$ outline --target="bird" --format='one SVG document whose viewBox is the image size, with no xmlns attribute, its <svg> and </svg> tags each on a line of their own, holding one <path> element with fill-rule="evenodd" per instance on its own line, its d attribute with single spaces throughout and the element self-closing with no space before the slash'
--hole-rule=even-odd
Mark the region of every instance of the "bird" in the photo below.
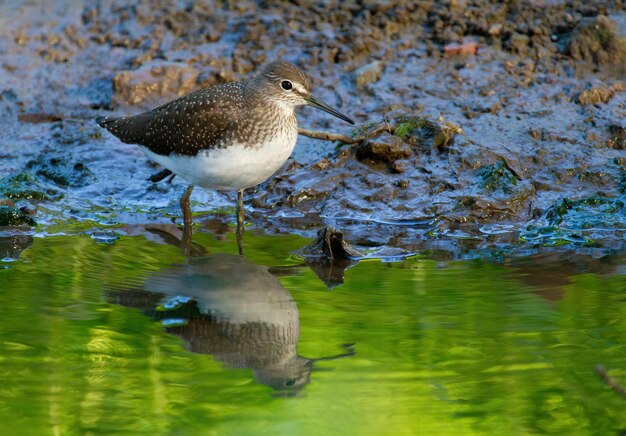
<svg viewBox="0 0 626 436">
<path fill-rule="evenodd" d="M 297 142 L 298 124 L 295 113 L 296 107 L 307 105 L 321 110 L 354 125 L 351 118 L 313 96 L 310 79 L 301 69 L 289 62 L 278 60 L 268 64 L 254 77 L 248 80 L 225 83 L 197 90 L 154 109 L 137 115 L 121 117 L 98 117 L 95 122 L 123 142 L 140 146 L 148 158 L 166 169 L 166 176 L 170 172 L 183 178 L 189 183 L 180 201 L 185 231 L 191 228 L 192 220 L 189 198 L 195 186 L 222 191 L 237 190 L 237 238 L 240 254 L 243 254 L 243 190 L 258 185 L 272 176 L 290 156 Z"/>
<path fill-rule="evenodd" d="M 187 263 L 162 270 L 146 278 L 144 284 L 128 289 L 113 289 L 107 292 L 109 302 L 140 309 L 147 315 L 162 322 L 166 326 L 166 331 L 182 338 L 191 352 L 209 354 L 229 368 L 248 368 L 253 370 L 257 381 L 273 388 L 278 394 L 287 395 L 298 392 L 308 384 L 316 362 L 334 360 L 355 355 L 354 345 L 344 345 L 344 353 L 317 358 L 309 358 L 297 353 L 300 329 L 300 323 L 298 307 L 291 294 L 268 267 L 257 264 L 247 257 L 221 253 L 191 258 Z"/>
</svg>

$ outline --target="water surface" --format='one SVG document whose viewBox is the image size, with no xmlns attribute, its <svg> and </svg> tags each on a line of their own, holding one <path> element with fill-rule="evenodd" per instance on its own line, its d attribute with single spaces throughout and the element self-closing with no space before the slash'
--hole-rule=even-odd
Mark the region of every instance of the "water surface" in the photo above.
<svg viewBox="0 0 626 436">
<path fill-rule="evenodd" d="M 553 252 L 527 258 L 442 262 L 417 256 L 400 262 L 362 261 L 346 270 L 343 284 L 329 290 L 315 272 L 289 253 L 309 241 L 296 236 L 247 234 L 245 258 L 238 257 L 231 233 L 218 237 L 210 233 L 194 234 L 195 257 L 185 259 L 176 245 L 162 243 L 166 238 L 146 231 L 102 244 L 90 236 L 63 236 L 3 241 L 6 258 L 0 265 L 0 301 L 3 307 L 0 323 L 0 423 L 13 434 L 261 434 L 617 434 L 626 429 L 626 402 L 593 372 L 602 363 L 612 377 L 626 383 L 626 262 L 622 254 L 595 258 Z"/>
</svg>

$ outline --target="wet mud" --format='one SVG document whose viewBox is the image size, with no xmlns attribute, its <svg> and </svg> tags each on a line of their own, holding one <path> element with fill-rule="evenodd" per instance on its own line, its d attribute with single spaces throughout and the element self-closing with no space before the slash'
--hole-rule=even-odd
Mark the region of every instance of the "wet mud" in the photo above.
<svg viewBox="0 0 626 436">
<path fill-rule="evenodd" d="M 267 62 L 281 58 L 298 64 L 311 75 L 316 95 L 357 120 L 355 131 L 308 107 L 298 110 L 301 127 L 367 138 L 356 144 L 333 143 L 300 136 L 294 157 L 270 180 L 246 194 L 246 210 L 252 224 L 272 232 L 297 232 L 312 237 L 326 224 L 336 227 L 359 249 L 393 252 L 389 247 L 459 257 L 468 250 L 529 250 L 546 245 L 608 250 L 624 249 L 626 222 L 625 94 L 626 90 L 626 13 L 623 1 L 519 1 L 311 2 L 206 2 L 141 1 L 92 2 L 67 0 L 56 2 L 3 2 L 0 6 L 0 130 L 0 198 L 3 233 L 18 234 L 28 225 L 39 233 L 98 231 L 138 224 L 163 223 L 179 218 L 178 199 L 185 188 L 184 180 L 147 181 L 162 169 L 150 163 L 137 147 L 121 143 L 97 127 L 95 117 L 136 113 L 204 86 L 247 78 Z M 209 221 L 231 222 L 234 195 L 197 189 L 191 200 L 200 226 Z"/>
</svg>

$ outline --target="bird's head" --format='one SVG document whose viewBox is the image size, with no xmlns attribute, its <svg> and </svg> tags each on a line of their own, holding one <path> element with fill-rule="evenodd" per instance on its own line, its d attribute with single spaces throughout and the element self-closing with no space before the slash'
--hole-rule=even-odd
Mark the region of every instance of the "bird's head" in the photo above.
<svg viewBox="0 0 626 436">
<path fill-rule="evenodd" d="M 258 88 L 262 90 L 264 96 L 289 110 L 293 110 L 296 106 L 307 105 L 320 109 L 351 124 L 355 124 L 353 120 L 344 114 L 315 98 L 311 93 L 311 84 L 307 75 L 294 65 L 283 61 L 275 61 L 266 66 L 258 76 L 253 81 Z"/>
</svg>

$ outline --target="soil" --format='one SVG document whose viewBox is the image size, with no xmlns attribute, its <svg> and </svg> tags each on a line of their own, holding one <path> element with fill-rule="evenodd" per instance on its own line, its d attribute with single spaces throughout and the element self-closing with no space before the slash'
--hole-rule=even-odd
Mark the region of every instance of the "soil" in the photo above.
<svg viewBox="0 0 626 436">
<path fill-rule="evenodd" d="M 312 76 L 315 95 L 356 119 L 358 130 L 309 107 L 298 111 L 299 122 L 303 128 L 369 137 L 367 141 L 352 145 L 328 143 L 301 136 L 294 156 L 273 178 L 246 195 L 247 214 L 255 225 L 271 231 L 297 232 L 313 237 L 320 226 L 333 225 L 358 247 L 402 247 L 412 252 L 444 251 L 460 257 L 468 250 L 528 249 L 535 246 L 564 245 L 584 249 L 624 250 L 626 222 L 626 157 L 624 147 L 626 80 L 626 9 L 623 1 L 534 0 L 497 2 L 483 0 L 415 1 L 303 1 L 281 2 L 243 1 L 131 1 L 97 2 L 64 0 L 56 2 L 3 2 L 0 6 L 0 121 L 0 199 L 12 201 L 10 216 L 24 209 L 40 224 L 35 231 L 46 234 L 50 223 L 68 220 L 115 227 L 164 222 L 179 216 L 178 200 L 186 185 L 178 176 L 172 183 L 146 181 L 161 169 L 150 163 L 138 148 L 122 143 L 100 129 L 93 120 L 98 116 L 137 113 L 200 87 L 250 77 L 265 64 L 280 57 L 299 65 Z M 234 194 L 196 189 L 192 201 L 194 210 L 207 213 L 199 222 L 217 217 L 232 222 L 233 216 L 218 213 L 233 206 Z"/>
</svg>

